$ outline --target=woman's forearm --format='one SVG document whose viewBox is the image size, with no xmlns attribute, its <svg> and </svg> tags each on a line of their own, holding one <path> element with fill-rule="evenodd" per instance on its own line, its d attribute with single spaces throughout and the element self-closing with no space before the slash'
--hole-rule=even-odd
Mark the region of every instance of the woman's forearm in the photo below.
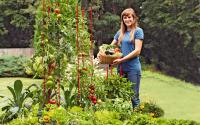
<svg viewBox="0 0 200 125">
<path fill-rule="evenodd" d="M 125 55 L 122 59 L 121 57 L 122 62 L 128 61 L 129 60 L 140 55 L 140 50 L 137 49 L 133 51 L 126 56 Z"/>
</svg>

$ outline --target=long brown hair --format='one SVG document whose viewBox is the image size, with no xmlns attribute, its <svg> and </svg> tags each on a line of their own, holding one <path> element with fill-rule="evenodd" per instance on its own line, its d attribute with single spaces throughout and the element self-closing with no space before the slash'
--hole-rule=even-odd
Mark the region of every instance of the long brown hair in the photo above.
<svg viewBox="0 0 200 125">
<path fill-rule="evenodd" d="M 123 19 L 124 16 L 127 16 L 132 15 L 133 19 L 133 23 L 131 27 L 133 28 L 131 28 L 130 37 L 130 41 L 134 41 L 134 33 L 136 28 L 138 24 L 138 17 L 137 17 L 135 12 L 132 8 L 128 8 L 124 10 L 121 14 L 121 21 L 120 34 L 118 40 L 118 45 L 120 45 L 124 36 L 125 32 L 127 31 L 127 27 L 124 22 Z"/>
</svg>

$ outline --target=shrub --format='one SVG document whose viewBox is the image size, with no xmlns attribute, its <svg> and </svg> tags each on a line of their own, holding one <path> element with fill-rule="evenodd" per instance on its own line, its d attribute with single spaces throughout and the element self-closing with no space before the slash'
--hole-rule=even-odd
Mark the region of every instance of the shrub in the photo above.
<svg viewBox="0 0 200 125">
<path fill-rule="evenodd" d="M 0 57 L 0 77 L 24 77 L 26 76 L 23 64 L 26 62 L 27 62 L 28 58 L 23 56 L 2 56 L 4 57 Z"/>
<path fill-rule="evenodd" d="M 33 84 L 27 88 L 25 89 L 23 89 L 23 85 L 21 80 L 16 80 L 14 83 L 14 87 L 7 86 L 7 87 L 9 91 L 12 95 L 12 98 L 8 97 L 4 97 L 7 98 L 9 100 L 8 104 L 1 108 L 2 112 L 3 110 L 4 112 L 0 117 L 0 121 L 3 123 L 5 123 L 17 118 L 18 117 L 23 117 L 28 115 L 28 113 L 31 109 L 31 107 L 34 101 L 32 98 L 33 98 L 34 90 L 32 90 L 32 87 L 36 87 Z"/>
<path fill-rule="evenodd" d="M 168 121 L 170 125 L 200 125 L 200 123 L 194 122 L 196 121 L 188 120 L 181 120 L 173 119 Z"/>
<path fill-rule="evenodd" d="M 105 86 L 104 91 L 105 91 L 107 95 L 105 96 L 109 99 L 122 98 L 125 100 L 129 101 L 134 94 L 134 93 L 131 89 L 131 82 L 130 82 L 125 78 L 121 77 L 118 75 L 113 75 L 111 76 L 107 78 L 109 79 L 105 79 L 103 82 L 103 86 Z"/>
<path fill-rule="evenodd" d="M 139 113 L 151 115 L 149 116 L 156 118 L 160 117 L 164 115 L 164 110 L 159 107 L 159 106 L 155 104 L 150 102 L 151 103 L 144 102 L 139 105 L 139 106 L 134 109 L 134 111 Z"/>
</svg>

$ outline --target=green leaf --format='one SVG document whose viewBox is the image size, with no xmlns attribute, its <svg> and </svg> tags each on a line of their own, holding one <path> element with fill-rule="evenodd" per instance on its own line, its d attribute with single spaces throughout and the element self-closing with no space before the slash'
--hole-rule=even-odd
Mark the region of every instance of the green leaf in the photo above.
<svg viewBox="0 0 200 125">
<path fill-rule="evenodd" d="M 14 89 L 9 86 L 7 86 L 7 87 L 12 94 L 13 96 L 14 102 L 16 102 L 16 95 Z"/>
<path fill-rule="evenodd" d="M 16 80 L 14 83 L 14 90 L 16 97 L 17 102 L 19 105 L 20 102 L 20 98 L 23 86 L 22 81 L 20 80 Z"/>
</svg>

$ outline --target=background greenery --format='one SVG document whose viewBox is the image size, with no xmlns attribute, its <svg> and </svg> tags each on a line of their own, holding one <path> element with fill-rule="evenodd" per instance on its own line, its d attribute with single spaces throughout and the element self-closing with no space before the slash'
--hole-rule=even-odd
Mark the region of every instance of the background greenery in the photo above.
<svg viewBox="0 0 200 125">
<path fill-rule="evenodd" d="M 145 35 L 144 45 L 142 53 L 142 56 L 146 64 L 154 64 L 157 70 L 159 70 L 169 75 L 194 83 L 200 83 L 200 35 L 199 36 L 200 28 L 200 19 L 199 17 L 200 13 L 199 0 L 189 0 L 191 1 L 183 0 L 131 0 L 82 0 L 82 6 L 89 14 L 89 7 L 92 6 L 93 10 L 93 36 L 95 41 L 96 47 L 94 51 L 96 55 L 98 51 L 98 46 L 104 43 L 110 43 L 112 40 L 114 35 L 119 28 L 119 22 L 120 24 L 119 16 L 122 10 L 128 7 L 131 7 L 135 9 L 137 14 L 140 18 L 139 22 L 140 26 L 144 29 Z M 0 19 L 0 47 L 27 47 L 32 46 L 32 42 L 35 19 L 35 11 L 38 5 L 38 0 L 1 0 L 0 3 L 0 12 L 1 10 Z"/>
<path fill-rule="evenodd" d="M 150 71 L 144 71 L 143 74 L 141 86 L 141 101 L 144 102 L 151 102 L 155 103 L 161 107 L 165 112 L 164 118 L 177 119 L 185 119 L 199 121 L 200 123 L 199 116 L 200 118 L 199 109 L 200 101 L 198 98 L 200 95 L 200 87 L 197 87 L 186 82 L 178 80 L 178 79 L 170 77 L 157 73 Z M 26 87 L 33 83 L 38 83 L 38 84 L 42 82 L 42 80 L 35 79 L 21 78 L 0 78 L 1 95 L 6 95 L 10 94 L 6 86 L 12 86 L 14 81 L 18 79 L 21 79 L 25 87 Z M 1 103 L 1 107 L 3 104 L 5 103 Z"/>
<path fill-rule="evenodd" d="M 4 57 L 0 57 L 0 77 L 14 77 L 18 76 L 16 77 L 22 76 L 20 77 L 25 77 L 27 76 L 25 72 L 24 64 L 28 61 L 29 58 L 22 56 L 2 56 Z"/>
<path fill-rule="evenodd" d="M 32 46 L 32 40 L 34 32 L 34 24 L 36 8 L 38 3 L 37 0 L 1 0 L 0 3 L 0 42 L 0 48 L 21 48 L 28 47 Z"/>
</svg>

